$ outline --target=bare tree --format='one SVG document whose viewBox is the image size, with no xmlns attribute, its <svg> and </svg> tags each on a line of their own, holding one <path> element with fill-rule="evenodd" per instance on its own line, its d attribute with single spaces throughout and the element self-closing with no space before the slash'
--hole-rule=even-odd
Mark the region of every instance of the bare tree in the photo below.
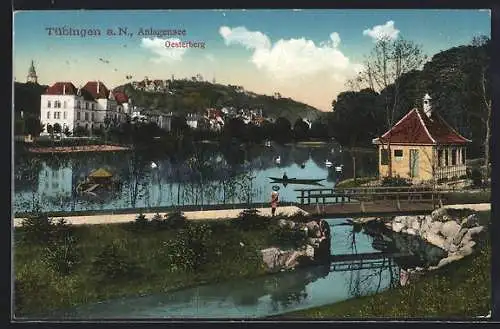
<svg viewBox="0 0 500 329">
<path fill-rule="evenodd" d="M 396 110 L 398 106 L 400 97 L 400 78 L 405 74 L 413 70 L 420 68 L 426 58 L 422 51 L 421 46 L 407 40 L 384 37 L 378 40 L 375 46 L 369 56 L 365 58 L 364 69 L 356 78 L 357 82 L 366 86 L 385 95 L 385 114 L 387 129 L 390 129 L 393 125 L 395 120 Z M 392 156 L 390 148 L 390 135 L 387 141 L 388 163 L 388 175 L 392 177 Z"/>
</svg>

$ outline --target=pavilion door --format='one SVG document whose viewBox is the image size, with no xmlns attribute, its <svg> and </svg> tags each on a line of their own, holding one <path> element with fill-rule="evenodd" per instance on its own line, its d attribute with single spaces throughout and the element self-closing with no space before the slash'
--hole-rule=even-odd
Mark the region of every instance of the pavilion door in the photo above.
<svg viewBox="0 0 500 329">
<path fill-rule="evenodd" d="M 410 177 L 413 178 L 418 177 L 419 173 L 419 154 L 418 150 L 411 149 L 410 152 L 409 157 Z"/>
</svg>

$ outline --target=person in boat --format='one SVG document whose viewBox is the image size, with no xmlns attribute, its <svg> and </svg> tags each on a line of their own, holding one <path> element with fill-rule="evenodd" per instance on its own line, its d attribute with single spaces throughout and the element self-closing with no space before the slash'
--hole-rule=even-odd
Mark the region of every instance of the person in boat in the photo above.
<svg viewBox="0 0 500 329">
<path fill-rule="evenodd" d="M 288 175 L 287 177 L 286 171 L 283 175 L 283 180 L 286 180 L 284 181 L 288 180 Z"/>
<path fill-rule="evenodd" d="M 275 216 L 276 209 L 278 205 L 279 200 L 279 196 L 278 192 L 274 191 L 273 191 L 271 195 L 271 208 L 272 216 Z"/>
</svg>

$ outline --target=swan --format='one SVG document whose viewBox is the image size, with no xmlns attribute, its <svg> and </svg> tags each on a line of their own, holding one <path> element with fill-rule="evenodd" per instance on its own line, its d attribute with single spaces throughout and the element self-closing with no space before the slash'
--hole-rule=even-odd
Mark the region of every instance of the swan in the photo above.
<svg viewBox="0 0 500 329">
<path fill-rule="evenodd" d="M 342 164 L 338 166 L 335 166 L 336 173 L 337 172 L 342 172 L 343 168 L 344 165 Z"/>
<path fill-rule="evenodd" d="M 276 164 L 280 164 L 281 163 L 281 159 L 280 156 L 277 156 L 275 160 Z"/>
<path fill-rule="evenodd" d="M 158 166 L 155 162 L 151 162 L 151 168 L 154 169 L 158 167 Z"/>
<path fill-rule="evenodd" d="M 328 168 L 329 167 L 333 166 L 333 163 L 331 161 L 327 160 L 326 159 L 325 164 Z"/>
</svg>

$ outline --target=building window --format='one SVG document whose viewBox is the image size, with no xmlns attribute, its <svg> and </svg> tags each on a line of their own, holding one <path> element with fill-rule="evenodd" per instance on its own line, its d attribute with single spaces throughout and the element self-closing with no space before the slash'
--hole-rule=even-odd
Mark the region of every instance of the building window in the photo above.
<svg viewBox="0 0 500 329">
<path fill-rule="evenodd" d="M 88 109 L 89 108 L 88 103 L 89 102 L 85 102 L 85 109 Z"/>
<path fill-rule="evenodd" d="M 50 119 L 50 111 L 48 111 L 47 114 L 47 119 Z M 49 107 L 50 107 L 50 106 L 49 105 Z"/>
<path fill-rule="evenodd" d="M 64 101 L 63 106 L 63 108 L 66 108 L 67 107 L 67 103 L 68 102 Z"/>
<path fill-rule="evenodd" d="M 455 149 L 453 149 L 451 153 L 451 157 L 452 163 L 453 166 L 457 165 L 457 150 Z"/>
<path fill-rule="evenodd" d="M 77 114 L 77 120 L 81 120 L 81 112 L 78 111 Z"/>
<path fill-rule="evenodd" d="M 403 156 L 403 150 L 394 150 L 394 157 L 397 158 L 402 158 Z"/>
<path fill-rule="evenodd" d="M 54 107 L 57 108 L 61 108 L 61 102 L 58 100 L 57 99 L 54 103 Z"/>
<path fill-rule="evenodd" d="M 47 107 L 50 108 L 51 108 L 51 101 L 49 100 L 47 104 Z"/>
<path fill-rule="evenodd" d="M 381 156 L 381 165 L 388 165 L 389 161 L 389 154 L 387 149 L 381 149 L 380 158 Z"/>
<path fill-rule="evenodd" d="M 89 119 L 89 117 L 88 112 L 85 112 L 85 121 L 88 121 Z"/>
<path fill-rule="evenodd" d="M 77 101 L 77 103 L 76 108 L 79 109 L 80 109 L 80 105 L 81 107 L 80 101 Z"/>
<path fill-rule="evenodd" d="M 67 119 L 67 113 L 68 112 L 64 111 L 64 119 Z"/>
<path fill-rule="evenodd" d="M 92 110 L 95 110 L 96 109 L 95 105 L 97 104 L 93 103 L 92 104 Z"/>
<path fill-rule="evenodd" d="M 92 111 L 91 116 L 91 120 L 94 121 L 94 114 Z"/>
<path fill-rule="evenodd" d="M 448 150 L 445 150 L 445 166 L 448 166 L 449 164 Z"/>
</svg>

